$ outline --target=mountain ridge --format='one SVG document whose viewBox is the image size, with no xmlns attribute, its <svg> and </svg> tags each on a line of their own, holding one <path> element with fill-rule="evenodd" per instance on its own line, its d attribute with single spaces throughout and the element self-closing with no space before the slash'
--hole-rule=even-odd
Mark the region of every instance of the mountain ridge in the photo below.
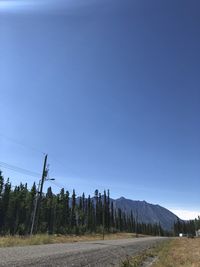
<svg viewBox="0 0 200 267">
<path fill-rule="evenodd" d="M 135 219 L 136 217 L 138 221 L 139 222 L 155 224 L 156 223 L 161 225 L 163 229 L 170 231 L 174 230 L 173 229 L 174 222 L 176 222 L 178 218 L 178 216 L 173 213 L 166 208 L 163 207 L 158 204 L 151 204 L 144 200 L 143 201 L 137 200 L 128 199 L 122 196 L 122 197 L 115 199 L 110 199 L 113 203 L 114 208 L 116 209 L 120 208 L 120 209 L 128 214 L 132 213 Z"/>
</svg>

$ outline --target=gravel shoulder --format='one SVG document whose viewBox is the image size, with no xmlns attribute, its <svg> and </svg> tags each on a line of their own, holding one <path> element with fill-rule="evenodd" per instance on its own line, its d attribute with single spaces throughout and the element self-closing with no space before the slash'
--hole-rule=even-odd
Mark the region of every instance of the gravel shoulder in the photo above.
<svg viewBox="0 0 200 267">
<path fill-rule="evenodd" d="M 166 238 L 160 237 L 146 237 L 144 238 L 123 239 L 113 240 L 106 240 L 82 242 L 62 244 L 37 245 L 33 246 L 0 248 L 0 266 L 11 266 L 15 267 L 22 266 L 68 266 L 66 267 L 95 266 L 103 267 L 112 266 L 120 266 L 121 262 L 128 256 L 133 256 L 150 247 L 151 247 L 157 243 L 166 240 Z"/>
</svg>

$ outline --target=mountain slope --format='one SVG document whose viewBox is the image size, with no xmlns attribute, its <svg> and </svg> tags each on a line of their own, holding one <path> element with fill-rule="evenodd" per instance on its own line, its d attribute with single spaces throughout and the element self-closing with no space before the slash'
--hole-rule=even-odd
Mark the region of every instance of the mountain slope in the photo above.
<svg viewBox="0 0 200 267">
<path fill-rule="evenodd" d="M 138 222 L 150 223 L 154 224 L 155 223 L 160 223 L 163 229 L 168 230 L 172 230 L 174 222 L 177 220 L 177 216 L 165 208 L 161 207 L 161 206 L 148 203 L 145 201 L 136 201 L 128 199 L 121 197 L 121 198 L 114 200 L 112 200 L 115 208 L 119 208 L 129 214 L 132 212 L 134 217 L 138 217 Z"/>
</svg>

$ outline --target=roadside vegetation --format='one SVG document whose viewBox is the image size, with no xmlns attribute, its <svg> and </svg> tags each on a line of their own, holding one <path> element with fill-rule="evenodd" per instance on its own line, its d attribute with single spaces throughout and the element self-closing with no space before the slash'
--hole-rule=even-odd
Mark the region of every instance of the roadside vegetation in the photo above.
<svg viewBox="0 0 200 267">
<path fill-rule="evenodd" d="M 8 236 L 0 237 L 0 247 L 22 246 L 31 245 L 49 244 L 60 243 L 79 242 L 83 241 L 102 240 L 102 235 L 100 234 L 86 234 L 81 236 L 73 235 L 54 235 L 42 234 L 38 234 L 31 237 L 29 236 Z M 104 239 L 107 240 L 119 239 L 128 238 L 134 238 L 136 234 L 130 233 L 116 233 L 114 234 L 105 234 Z"/>
<path fill-rule="evenodd" d="M 127 257 L 127 259 L 123 261 L 121 266 L 124 267 L 138 267 L 149 266 L 150 263 L 152 267 L 153 262 L 158 259 L 158 256 L 160 252 L 168 246 L 168 245 L 171 241 L 171 238 L 170 240 L 164 241 L 161 243 L 159 243 L 153 247 L 145 250 L 142 252 L 132 257 Z"/>
<path fill-rule="evenodd" d="M 188 267 L 200 267 L 200 238 L 174 238 L 157 245 L 153 248 L 147 250 L 134 257 L 128 258 L 122 263 L 122 267 L 144 267 L 148 266 L 155 267 L 181 267 L 179 266 Z"/>
<path fill-rule="evenodd" d="M 158 260 L 151 266 L 154 267 L 181 267 L 179 266 L 188 267 L 200 267 L 200 238 L 176 238 L 178 239 L 174 239 L 161 249 L 158 255 Z"/>
</svg>

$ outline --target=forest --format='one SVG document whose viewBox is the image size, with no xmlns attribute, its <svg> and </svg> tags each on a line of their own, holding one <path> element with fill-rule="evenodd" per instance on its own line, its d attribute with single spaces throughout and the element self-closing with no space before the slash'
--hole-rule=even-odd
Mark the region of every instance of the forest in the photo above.
<svg viewBox="0 0 200 267">
<path fill-rule="evenodd" d="M 195 236 L 197 230 L 200 229 L 200 217 L 196 218 L 198 219 L 186 221 L 178 219 L 177 217 L 177 221 L 174 224 L 174 235 L 177 236 L 181 233 L 188 236 L 189 237 Z"/>
<path fill-rule="evenodd" d="M 136 218 L 134 218 L 133 213 L 127 214 L 119 208 L 115 208 L 110 198 L 110 194 L 109 190 L 105 191 L 102 194 L 96 189 L 93 196 L 87 196 L 87 198 L 83 192 L 82 196 L 77 197 L 74 189 L 71 196 L 68 190 L 65 191 L 63 187 L 58 194 L 54 194 L 51 187 L 48 188 L 46 193 L 43 193 L 41 197 L 37 199 L 38 194 L 35 182 L 29 190 L 27 184 L 20 183 L 17 187 L 12 185 L 9 179 L 5 180 L 1 171 L 0 172 L 0 235 L 29 235 L 30 233 L 33 217 L 33 213 L 36 199 L 38 200 L 38 208 L 33 230 L 33 234 L 39 233 L 58 234 L 72 234 L 81 235 L 87 233 L 101 233 L 130 232 L 138 234 L 157 235 L 176 235 L 181 231 L 190 232 L 194 233 L 194 222 L 184 223 L 180 221 L 175 222 L 174 227 L 174 233 L 170 233 L 163 230 L 159 224 L 149 224 L 138 222 Z"/>
</svg>

